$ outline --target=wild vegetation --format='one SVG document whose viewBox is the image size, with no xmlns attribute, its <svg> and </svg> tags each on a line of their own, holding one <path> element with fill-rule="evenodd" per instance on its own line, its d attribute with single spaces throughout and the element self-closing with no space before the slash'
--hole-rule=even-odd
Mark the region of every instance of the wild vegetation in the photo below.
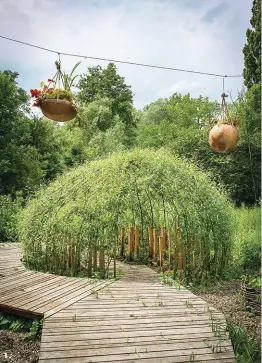
<svg viewBox="0 0 262 363">
<path fill-rule="evenodd" d="M 243 279 L 247 287 L 257 289 L 261 286 L 260 269 L 261 249 L 260 245 L 261 155 L 261 23 L 261 0 L 253 0 L 251 28 L 247 30 L 247 42 L 243 50 L 244 58 L 244 79 L 245 87 L 235 100 L 228 98 L 230 114 L 238 124 L 240 137 L 237 149 L 228 154 L 217 154 L 212 151 L 208 143 L 208 133 L 215 124 L 219 115 L 219 103 L 201 95 L 196 98 L 176 93 L 165 99 L 158 99 L 138 111 L 133 105 L 132 89 L 111 62 L 105 69 L 100 66 L 90 68 L 79 78 L 77 100 L 79 107 L 77 118 L 61 126 L 45 118 L 38 118 L 31 114 L 28 93 L 17 84 L 18 72 L 8 70 L 0 71 L 0 241 L 18 241 L 17 223 L 21 214 L 19 229 L 24 251 L 24 262 L 31 268 L 63 274 L 78 275 L 85 272 L 86 261 L 80 259 L 82 251 L 87 261 L 91 250 L 102 251 L 110 257 L 116 254 L 121 227 L 139 226 L 141 234 L 141 257 L 144 261 L 148 253 L 148 227 L 180 227 L 182 232 L 180 242 L 186 247 L 187 260 L 191 261 L 190 237 L 196 240 L 194 247 L 197 258 L 193 269 L 191 264 L 187 272 L 188 281 L 205 284 L 212 279 Z M 257 352 L 243 331 L 235 327 L 230 327 L 239 362 L 252 362 L 252 350 Z M 65 259 L 73 245 L 75 249 L 76 264 Z M 166 280 L 170 282 L 173 272 L 167 272 Z M 244 342 L 248 347 L 248 353 L 243 353 Z M 204 258 L 203 249 L 208 252 L 208 259 Z"/>
</svg>

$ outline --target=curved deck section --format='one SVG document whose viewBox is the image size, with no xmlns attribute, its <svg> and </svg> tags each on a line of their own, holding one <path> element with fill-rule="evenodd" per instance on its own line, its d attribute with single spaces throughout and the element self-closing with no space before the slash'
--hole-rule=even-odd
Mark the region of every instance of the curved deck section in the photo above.
<svg viewBox="0 0 262 363">
<path fill-rule="evenodd" d="M 43 316 L 44 320 L 39 362 L 70 363 L 105 362 L 121 362 L 132 363 L 144 361 L 148 363 L 191 362 L 222 362 L 231 363 L 236 362 L 231 343 L 225 330 L 225 321 L 222 314 L 185 288 L 177 288 L 161 284 L 156 273 L 146 266 L 126 265 L 121 266 L 124 271 L 124 277 L 117 281 L 99 281 L 95 282 L 85 279 L 64 277 L 25 270 L 21 263 L 19 245 L 9 243 L 0 245 L 0 310 L 27 316 Z"/>
</svg>

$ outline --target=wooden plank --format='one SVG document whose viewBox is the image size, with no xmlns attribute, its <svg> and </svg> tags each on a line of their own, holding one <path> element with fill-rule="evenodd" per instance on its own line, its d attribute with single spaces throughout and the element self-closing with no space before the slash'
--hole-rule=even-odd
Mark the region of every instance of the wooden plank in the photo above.
<svg viewBox="0 0 262 363">
<path fill-rule="evenodd" d="M 171 348 L 170 346 L 168 351 L 166 350 L 153 352 L 149 352 L 145 347 L 142 351 L 138 352 L 118 354 L 106 355 L 102 356 L 102 355 L 93 356 L 89 355 L 87 350 L 81 351 L 61 351 L 60 355 L 53 352 L 51 354 L 53 353 L 52 362 L 56 362 L 56 359 L 64 363 L 64 359 L 71 358 L 77 359 L 77 362 L 88 362 L 87 358 L 91 358 L 91 363 L 100 362 L 122 362 L 126 360 L 130 361 L 131 360 L 141 361 L 142 359 L 151 360 L 148 362 L 152 362 L 152 359 L 158 359 L 158 362 L 166 362 L 167 357 L 172 357 L 172 362 L 189 362 L 193 359 L 189 357 L 195 356 L 195 361 L 199 361 L 201 359 L 210 361 L 215 360 L 223 362 L 225 358 L 232 358 L 232 352 L 222 353 L 209 353 L 210 349 L 206 348 L 192 349 L 192 351 L 186 350 L 179 350 L 177 351 Z M 44 356 L 43 359 L 50 359 L 50 355 L 46 352 L 47 357 Z M 39 361 L 43 360 L 42 359 L 42 355 L 41 353 Z M 77 356 L 76 353 L 80 353 Z"/>
<path fill-rule="evenodd" d="M 89 294 L 93 293 L 99 290 L 99 286 L 102 285 L 102 286 L 106 283 L 103 281 L 94 285 L 87 285 L 80 287 L 79 285 L 77 289 L 71 291 L 71 292 L 59 297 L 57 300 L 46 302 L 48 303 L 42 304 L 42 303 L 33 309 L 37 309 L 37 311 L 42 312 L 48 312 L 49 310 L 61 305 L 63 303 L 69 303 L 73 300 L 72 299 L 76 297 L 78 301 L 79 297 L 79 295 L 83 292 L 86 296 L 88 292 Z"/>
<path fill-rule="evenodd" d="M 40 294 L 43 290 L 48 289 L 48 286 L 51 285 L 51 288 L 49 287 L 51 289 L 54 288 L 55 284 L 59 282 L 62 278 L 61 276 L 57 277 L 56 278 L 54 274 L 54 278 L 50 278 L 49 276 L 46 276 L 46 278 L 41 278 L 41 280 L 35 281 L 31 283 L 28 283 L 25 288 L 12 289 L 9 293 L 4 294 L 2 298 L 0 298 L 0 302 L 2 301 L 11 300 L 11 297 L 13 303 L 15 298 L 21 298 L 29 295 L 29 292 Z"/>
<path fill-rule="evenodd" d="M 196 357 L 199 355 L 207 354 L 212 356 L 212 348 L 208 347 L 203 343 L 190 343 L 189 341 L 188 346 L 182 343 L 173 345 L 167 344 L 169 343 L 163 344 L 141 345 L 136 346 L 137 353 L 141 354 L 140 360 L 144 356 L 145 359 L 165 356 L 165 353 L 170 354 L 174 357 L 179 356 L 190 356 L 192 351 Z M 92 357 L 92 359 L 96 357 L 104 357 L 105 356 L 109 358 L 109 361 L 115 361 L 112 359 L 120 360 L 116 358 L 118 358 L 120 355 L 123 359 L 132 357 L 134 353 L 134 348 L 127 345 L 128 346 L 115 348 L 115 347 L 95 349 L 83 349 L 60 350 L 49 352 L 51 351 L 42 351 L 40 357 L 42 359 L 66 358 L 71 357 L 75 358 L 82 357 Z M 232 357 L 232 350 L 230 351 L 230 347 L 228 345 L 223 346 L 228 350 L 226 354 L 227 358 Z"/>
<path fill-rule="evenodd" d="M 22 300 L 21 303 L 21 307 L 22 307 L 29 310 L 35 310 L 43 305 L 45 305 L 46 302 L 55 300 L 56 298 L 60 297 L 60 298 L 79 289 L 84 285 L 85 286 L 90 285 L 90 282 L 80 281 L 77 283 L 74 281 L 69 281 L 53 289 L 54 290 L 50 293 L 47 288 L 39 297 L 36 295 L 26 300 Z"/>
<path fill-rule="evenodd" d="M 19 304 L 22 300 L 23 304 L 32 302 L 36 300 L 41 301 L 43 301 L 45 297 L 46 298 L 48 299 L 52 297 L 53 293 L 58 294 L 59 294 L 61 289 L 63 289 L 68 286 L 77 284 L 75 283 L 77 282 L 73 279 L 64 279 L 52 284 L 51 287 L 46 285 L 42 287 L 38 290 L 34 290 L 32 291 L 19 294 L 16 298 L 12 298 L 8 296 L 7 296 L 3 300 L 4 303 L 10 302 L 13 304 Z"/>
<path fill-rule="evenodd" d="M 71 363 L 96 362 L 122 362 L 131 363 L 143 361 L 154 363 L 188 362 L 193 361 L 208 363 L 226 362 L 231 363 L 235 362 L 232 346 L 228 334 L 224 331 L 226 326 L 223 314 L 211 307 L 200 298 L 182 287 L 172 287 L 160 284 L 157 274 L 145 266 L 121 265 L 124 270 L 124 278 L 117 282 L 102 280 L 91 284 L 87 280 L 75 278 L 57 277 L 53 275 L 49 278 L 47 274 L 34 273 L 25 274 L 18 272 L 20 278 L 16 279 L 16 273 L 8 268 L 18 261 L 11 256 L 18 251 L 18 247 L 12 247 L 4 246 L 5 259 L 10 257 L 10 261 L 5 266 L 3 273 L 7 273 L 4 292 L 8 298 L 8 303 L 0 305 L 1 309 L 10 309 L 19 314 L 34 314 L 39 317 L 45 314 L 42 336 L 40 358 L 39 362 Z M 74 269 L 74 246 L 70 240 L 69 249 L 65 254 L 65 263 Z M 222 337 L 215 337 L 212 328 L 212 324 L 220 324 Z M 132 254 L 137 249 L 136 236 L 135 230 L 131 241 Z M 222 340 L 224 352 L 214 353 L 213 350 L 220 345 Z M 184 248 L 179 262 L 183 269 L 185 262 Z M 7 281 L 11 283 L 11 294 L 7 294 Z M 169 254 L 168 258 L 171 263 L 171 248 L 169 242 L 168 247 Z M 154 256 L 154 230 L 153 232 L 152 254 Z M 162 243 L 164 244 L 164 233 L 162 228 Z M 167 241 L 171 241 L 169 232 Z M 165 259 L 163 250 L 161 259 Z M 212 311 L 212 322 L 210 318 L 210 311 Z M 0 275 L 0 289 L 2 280 Z M 2 250 L 0 244 L 0 256 Z"/>
<path fill-rule="evenodd" d="M 92 291 L 96 292 L 100 290 L 101 288 L 105 287 L 113 281 L 107 280 L 100 284 L 98 284 L 91 290 L 86 290 L 83 292 L 82 292 L 79 290 L 77 295 L 75 296 L 70 295 L 70 300 L 64 302 L 58 306 L 57 306 L 54 308 L 50 309 L 45 312 L 45 318 L 48 318 L 53 315 L 58 313 L 59 312 L 63 309 L 67 307 L 80 299 L 89 295 L 93 292 Z"/>
</svg>

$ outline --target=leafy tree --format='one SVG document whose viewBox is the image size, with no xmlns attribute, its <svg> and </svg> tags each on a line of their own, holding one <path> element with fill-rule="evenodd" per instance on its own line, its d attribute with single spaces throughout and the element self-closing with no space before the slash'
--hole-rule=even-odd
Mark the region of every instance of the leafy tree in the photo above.
<svg viewBox="0 0 262 363">
<path fill-rule="evenodd" d="M 65 168 L 63 155 L 62 150 L 62 144 L 63 142 L 60 131 L 61 127 L 57 124 L 45 118 L 33 118 L 31 125 L 31 135 L 30 142 L 36 149 L 39 155 L 39 159 L 43 175 L 43 180 L 48 181 L 53 180 L 57 175 L 63 172 Z"/>
<path fill-rule="evenodd" d="M 261 0 L 253 0 L 252 15 L 250 22 L 252 27 L 251 29 L 248 29 L 246 33 L 247 41 L 243 49 L 244 59 L 244 73 L 243 71 L 246 86 L 249 90 L 253 84 L 257 84 L 261 82 Z"/>
<path fill-rule="evenodd" d="M 128 137 L 127 142 L 130 146 L 133 142 L 135 133 L 135 124 L 133 116 L 133 97 L 131 89 L 125 82 L 124 78 L 117 74 L 116 66 L 110 62 L 105 70 L 100 66 L 88 68 L 88 72 L 80 77 L 79 88 L 80 90 L 78 94 L 79 99 L 82 104 L 88 104 L 99 99 L 107 99 L 109 103 L 110 109 L 113 117 L 119 116 L 125 127 L 125 132 Z M 104 120 L 100 120 L 100 130 L 108 128 L 108 120 L 106 120 L 106 124 L 102 125 Z"/>
<path fill-rule="evenodd" d="M 105 131 L 114 125 L 115 121 L 115 117 L 112 110 L 112 100 L 105 98 L 98 98 L 93 101 L 87 104 L 82 106 L 79 111 L 74 124 L 78 126 L 84 130 L 87 137 L 91 137 L 97 131 Z"/>
<path fill-rule="evenodd" d="M 145 108 L 142 115 L 138 123 L 137 145 L 142 148 L 149 147 L 157 149 L 161 147 L 165 147 L 182 158 L 192 161 L 208 173 L 217 184 L 224 187 L 233 201 L 238 205 L 244 203 L 248 205 L 252 205 L 258 202 L 260 197 L 260 133 L 260 87 L 256 85 L 245 94 L 241 96 L 232 107 L 234 113 L 240 120 L 240 140 L 237 149 L 233 152 L 229 154 L 222 154 L 214 153 L 211 149 L 208 142 L 208 136 L 210 128 L 215 124 L 215 120 L 218 116 L 219 106 L 218 102 L 211 102 L 207 99 L 200 97 L 196 99 L 192 98 L 188 95 L 184 96 L 175 93 L 166 103 L 166 108 L 167 112 L 165 118 L 158 123 L 154 122 L 150 123 L 147 114 L 150 109 L 151 105 Z"/>
<path fill-rule="evenodd" d="M 40 180 L 42 176 L 42 172 L 36 148 L 30 144 L 31 132 L 31 121 L 26 115 L 28 108 L 28 98 L 24 90 L 17 86 L 16 81 L 17 73 L 9 71 L 0 72 L 0 194 L 10 194 L 15 195 L 18 190 L 29 190 L 35 186 Z"/>
<path fill-rule="evenodd" d="M 168 118 L 168 113 L 167 108 L 168 100 L 166 99 L 161 99 L 161 98 L 153 102 L 146 106 L 145 107 L 141 116 L 141 123 L 144 124 L 158 124 L 162 121 Z"/>
</svg>

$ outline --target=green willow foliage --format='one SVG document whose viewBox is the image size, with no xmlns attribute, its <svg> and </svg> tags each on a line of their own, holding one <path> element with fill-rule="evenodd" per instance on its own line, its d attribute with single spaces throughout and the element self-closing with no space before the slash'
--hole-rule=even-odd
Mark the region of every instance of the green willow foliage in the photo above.
<svg viewBox="0 0 262 363">
<path fill-rule="evenodd" d="M 75 259 L 80 263 L 75 265 L 81 266 L 81 256 L 85 250 L 104 250 L 109 256 L 119 245 L 118 238 L 122 227 L 138 226 L 140 230 L 140 247 L 142 255 L 146 256 L 148 252 L 148 227 L 160 228 L 164 226 L 170 228 L 179 227 L 182 232 L 182 240 L 178 241 L 185 246 L 187 257 L 187 274 L 190 279 L 198 280 L 204 277 L 221 275 L 227 262 L 231 246 L 232 208 L 225 195 L 212 184 L 205 174 L 194 166 L 181 160 L 165 150 L 136 150 L 129 152 L 116 153 L 107 158 L 83 165 L 61 176 L 47 188 L 39 192 L 35 199 L 30 201 L 23 213 L 19 225 L 20 239 L 22 244 L 24 260 L 29 267 L 37 270 L 48 271 L 58 274 L 71 274 L 76 275 L 82 270 L 68 271 L 63 262 L 63 254 L 67 246 L 76 245 Z M 194 241 L 194 267 L 192 262 L 192 237 Z"/>
</svg>

